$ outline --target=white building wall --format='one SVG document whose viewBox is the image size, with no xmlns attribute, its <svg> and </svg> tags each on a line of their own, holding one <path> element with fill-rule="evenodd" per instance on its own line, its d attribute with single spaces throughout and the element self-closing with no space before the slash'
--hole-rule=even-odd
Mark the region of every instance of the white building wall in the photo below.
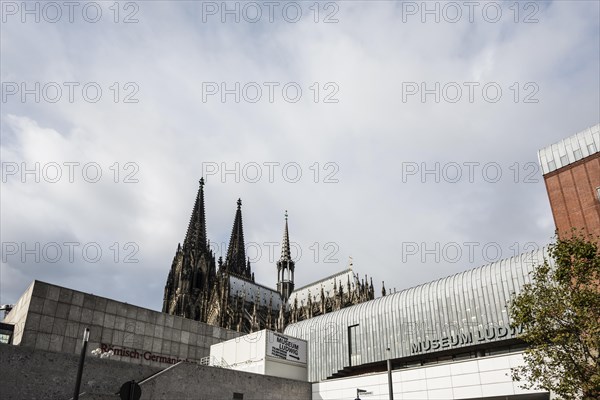
<svg viewBox="0 0 600 400">
<path fill-rule="evenodd" d="M 14 325 L 12 344 L 17 345 L 21 344 L 21 342 L 25 328 L 26 321 L 33 290 L 34 284 L 33 282 L 19 299 L 13 308 L 2 322 Z"/>
<path fill-rule="evenodd" d="M 210 365 L 224 367 L 242 371 L 263 374 L 265 373 L 265 336 L 263 331 L 260 331 L 210 346 Z"/>
<path fill-rule="evenodd" d="M 307 381 L 307 363 L 306 359 L 307 345 L 305 341 L 265 330 L 257 332 L 210 346 L 210 365 L 228 368 L 236 370 L 286 378 Z M 297 354 L 288 349 L 279 351 L 280 345 L 276 337 L 288 339 L 299 347 Z"/>
<path fill-rule="evenodd" d="M 392 372 L 393 387 L 395 400 L 408 399 L 412 400 L 425 399 L 463 399 L 493 396 L 504 396 L 522 394 L 545 393 L 541 391 L 528 391 L 518 387 L 522 384 L 511 380 L 510 368 L 523 364 L 522 353 L 512 353 L 505 355 L 493 356 L 444 364 L 396 370 Z M 312 385 L 312 400 L 356 399 L 356 388 L 368 391 L 359 396 L 362 400 L 388 399 L 388 389 L 387 372 L 324 381 Z"/>
</svg>

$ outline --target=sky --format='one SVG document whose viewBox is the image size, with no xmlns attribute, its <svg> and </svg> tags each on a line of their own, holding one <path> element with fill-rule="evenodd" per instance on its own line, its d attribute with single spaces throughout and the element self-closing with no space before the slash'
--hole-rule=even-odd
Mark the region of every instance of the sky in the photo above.
<svg viewBox="0 0 600 400">
<path fill-rule="evenodd" d="M 241 197 L 246 248 L 257 282 L 274 288 L 286 209 L 298 287 L 348 268 L 373 278 L 377 297 L 385 280 L 386 290 L 400 290 L 529 251 L 553 241 L 554 225 L 536 151 L 600 122 L 600 3 L 595 1 L 509 2 L 399 2 L 387 1 L 227 2 L 171 1 L 20 2 L 2 1 L 0 26 L 2 95 L 0 116 L 2 177 L 0 200 L 2 259 L 0 274 L 0 304 L 14 303 L 34 279 L 153 309 L 162 308 L 164 285 L 178 244 L 184 240 L 200 177 L 204 176 L 208 236 L 216 256 L 225 256 L 238 199 Z"/>
</svg>

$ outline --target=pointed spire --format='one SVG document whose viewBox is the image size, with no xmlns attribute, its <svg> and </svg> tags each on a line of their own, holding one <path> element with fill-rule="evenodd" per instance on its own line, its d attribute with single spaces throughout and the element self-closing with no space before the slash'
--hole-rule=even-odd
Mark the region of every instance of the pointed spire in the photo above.
<svg viewBox="0 0 600 400">
<path fill-rule="evenodd" d="M 286 209 L 285 214 L 285 225 L 283 238 L 282 243 L 282 251 L 280 260 L 283 261 L 291 261 L 291 255 L 289 238 L 288 223 L 288 213 Z"/>
<path fill-rule="evenodd" d="M 287 301 L 294 289 L 294 276 L 295 262 L 292 260 L 290 247 L 288 223 L 288 214 L 286 209 L 285 214 L 285 222 L 284 233 L 282 243 L 282 250 L 280 259 L 276 262 L 278 275 L 277 280 L 277 291 L 281 294 L 284 301 Z"/>
<path fill-rule="evenodd" d="M 184 242 L 184 247 L 191 246 L 194 248 L 198 248 L 203 249 L 207 248 L 206 222 L 204 198 L 204 180 L 202 177 L 199 182 L 199 187 L 186 234 Z"/>
<path fill-rule="evenodd" d="M 247 270 L 243 230 L 241 207 L 241 199 L 238 199 L 237 204 L 237 208 L 230 240 L 225 263 L 229 271 L 246 277 L 250 279 L 250 275 Z"/>
</svg>

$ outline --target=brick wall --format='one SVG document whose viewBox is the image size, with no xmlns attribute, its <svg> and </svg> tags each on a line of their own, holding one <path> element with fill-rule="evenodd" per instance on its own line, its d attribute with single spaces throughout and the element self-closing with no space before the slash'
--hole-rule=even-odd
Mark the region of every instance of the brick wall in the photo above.
<svg viewBox="0 0 600 400">
<path fill-rule="evenodd" d="M 597 197 L 596 188 L 600 186 L 600 152 L 545 175 L 544 176 L 545 182 L 556 227 L 561 238 L 570 234 L 572 228 L 583 229 L 587 234 L 600 235 L 600 202 Z"/>
</svg>

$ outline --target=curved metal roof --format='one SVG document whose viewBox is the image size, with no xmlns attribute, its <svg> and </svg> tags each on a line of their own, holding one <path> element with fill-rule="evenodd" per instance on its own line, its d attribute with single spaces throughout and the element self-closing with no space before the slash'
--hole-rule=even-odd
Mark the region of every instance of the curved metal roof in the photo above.
<svg viewBox="0 0 600 400">
<path fill-rule="evenodd" d="M 547 247 L 443 278 L 334 312 L 289 325 L 285 330 L 285 334 L 306 340 L 309 344 L 309 382 L 324 380 L 346 367 L 387 360 L 388 356 L 393 359 L 428 353 L 476 344 L 514 338 L 518 333 L 510 329 L 507 304 L 514 293 L 519 293 L 524 284 L 530 281 L 529 274 L 535 266 L 542 263 L 547 253 Z M 391 353 L 386 355 L 388 346 Z"/>
</svg>

